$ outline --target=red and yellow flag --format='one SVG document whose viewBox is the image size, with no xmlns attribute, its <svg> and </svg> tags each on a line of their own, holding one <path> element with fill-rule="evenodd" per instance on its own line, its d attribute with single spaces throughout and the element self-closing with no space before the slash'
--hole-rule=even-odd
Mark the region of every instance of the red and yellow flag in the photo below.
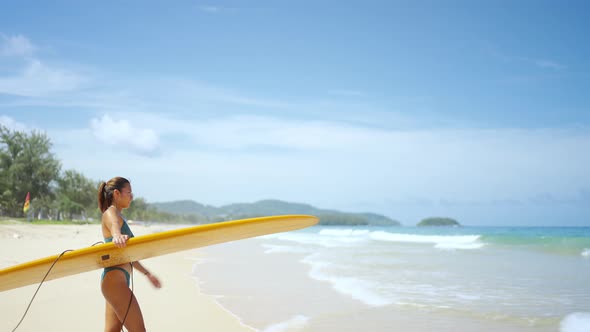
<svg viewBox="0 0 590 332">
<path fill-rule="evenodd" d="M 30 192 L 28 192 L 26 196 L 25 202 L 23 208 L 23 212 L 26 214 L 30 207 Z"/>
</svg>

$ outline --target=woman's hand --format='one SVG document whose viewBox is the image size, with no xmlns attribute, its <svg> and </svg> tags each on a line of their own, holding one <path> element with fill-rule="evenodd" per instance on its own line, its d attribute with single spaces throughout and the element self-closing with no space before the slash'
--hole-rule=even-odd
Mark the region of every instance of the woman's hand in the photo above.
<svg viewBox="0 0 590 332">
<path fill-rule="evenodd" d="M 114 243 L 117 248 L 124 248 L 126 245 L 127 240 L 129 239 L 128 235 L 120 234 L 121 235 L 117 235 L 113 236 L 112 242 Z"/>
<path fill-rule="evenodd" d="M 157 277 L 148 272 L 147 274 L 146 272 L 146 276 L 155 288 L 161 288 L 161 283 Z"/>
</svg>

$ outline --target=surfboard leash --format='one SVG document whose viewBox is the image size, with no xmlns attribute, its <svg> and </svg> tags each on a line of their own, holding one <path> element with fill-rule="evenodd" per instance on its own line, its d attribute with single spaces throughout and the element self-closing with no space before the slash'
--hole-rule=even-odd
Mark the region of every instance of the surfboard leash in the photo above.
<svg viewBox="0 0 590 332">
<path fill-rule="evenodd" d="M 65 250 L 59 254 L 50 267 L 37 288 L 32 297 L 23 315 L 20 320 L 16 326 L 11 332 L 15 332 L 24 320 L 36 296 L 47 277 L 55 265 L 62 256 L 66 253 L 72 251 L 74 251 L 74 249 L 67 249 L 69 250 Z M 99 241 L 91 245 L 93 246 L 104 243 L 103 241 Z"/>
<path fill-rule="evenodd" d="M 60 254 L 58 256 L 54 261 L 43 278 L 33 295 L 25 311 L 25 312 L 19 322 L 16 326 L 11 332 L 15 332 L 21 324 L 26 316 L 38 292 L 41 287 L 49 274 L 54 266 L 61 257 L 66 253 L 71 251 L 75 251 L 73 249 L 69 249 L 64 251 Z"/>
<path fill-rule="evenodd" d="M 128 305 L 128 309 L 127 307 L 126 313 L 121 323 L 121 332 L 124 332 L 123 327 L 124 327 L 124 323 L 129 313 L 133 298 L 134 294 L 134 271 L 133 264 L 134 263 L 130 262 L 131 270 L 131 288 L 130 299 Z"/>
<path fill-rule="evenodd" d="M 130 262 L 131 270 L 131 291 L 130 298 L 126 312 L 125 316 L 121 322 L 121 332 L 125 332 L 124 329 L 124 322 L 125 322 L 129 312 L 132 302 L 134 294 L 134 271 L 133 264 L 134 263 Z M 103 244 L 105 242 L 101 241 L 100 241 L 95 243 L 92 246 L 99 244 Z"/>
</svg>

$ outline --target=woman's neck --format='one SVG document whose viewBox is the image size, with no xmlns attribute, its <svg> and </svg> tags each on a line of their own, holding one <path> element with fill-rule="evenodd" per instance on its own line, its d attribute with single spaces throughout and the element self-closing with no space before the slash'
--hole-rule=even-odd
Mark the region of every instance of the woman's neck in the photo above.
<svg viewBox="0 0 590 332">
<path fill-rule="evenodd" d="M 115 204 L 110 205 L 115 208 L 119 216 L 121 216 L 122 208 L 119 207 Z"/>
</svg>

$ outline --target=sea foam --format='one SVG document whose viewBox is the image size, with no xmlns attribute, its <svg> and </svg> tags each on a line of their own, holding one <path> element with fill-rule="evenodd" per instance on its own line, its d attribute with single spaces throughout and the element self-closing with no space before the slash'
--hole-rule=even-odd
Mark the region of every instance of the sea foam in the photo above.
<svg viewBox="0 0 590 332">
<path fill-rule="evenodd" d="M 317 255 L 315 254 L 306 257 L 301 262 L 311 265 L 309 276 L 313 279 L 330 283 L 333 289 L 340 293 L 351 297 L 370 306 L 378 307 L 391 304 L 395 302 L 377 293 L 378 283 L 351 277 L 343 277 L 331 275 L 323 272 L 324 270 L 332 268 L 333 263 L 316 260 Z"/>
<path fill-rule="evenodd" d="M 285 233 L 275 237 L 275 239 L 309 245 L 315 245 L 328 248 L 357 246 L 355 245 L 361 244 L 369 240 L 369 239 L 366 235 L 369 231 L 358 233 L 360 231 L 353 231 L 355 235 L 347 236 L 342 233 L 339 235 L 333 235 L 338 234 L 337 230 L 329 230 L 330 232 L 321 234 L 324 230 L 317 233 L 299 233 L 295 232 L 291 233 Z"/>
<path fill-rule="evenodd" d="M 560 324 L 560 332 L 586 332 L 590 331 L 590 312 L 576 312 L 571 314 L 570 314 L 563 319 Z"/>
<path fill-rule="evenodd" d="M 586 248 L 582 251 L 581 256 L 588 258 L 590 258 L 590 248 Z"/>
<path fill-rule="evenodd" d="M 369 230 L 363 229 L 324 229 L 319 232 L 320 235 L 333 236 L 358 236 L 365 235 L 369 233 Z"/>
<path fill-rule="evenodd" d="M 323 229 L 317 233 L 288 233 L 275 236 L 274 239 L 299 243 L 299 244 L 316 245 L 327 248 L 346 247 L 361 245 L 371 241 L 379 241 L 405 243 L 411 243 L 434 244 L 435 248 L 448 250 L 463 249 L 477 249 L 481 248 L 486 244 L 480 241 L 480 235 L 425 235 L 394 233 L 383 231 L 372 231 L 365 229 Z"/>
<path fill-rule="evenodd" d="M 289 330 L 293 329 L 297 329 L 297 330 L 301 329 L 306 325 L 309 320 L 309 318 L 303 315 L 297 315 L 286 321 L 271 325 L 265 328 L 262 332 L 280 332 Z"/>
<path fill-rule="evenodd" d="M 370 236 L 373 240 L 390 242 L 411 243 L 421 243 L 434 244 L 435 248 L 444 249 L 478 249 L 486 245 L 480 241 L 480 235 L 419 235 L 409 234 L 391 233 L 383 231 L 375 231 L 370 234 Z"/>
</svg>

